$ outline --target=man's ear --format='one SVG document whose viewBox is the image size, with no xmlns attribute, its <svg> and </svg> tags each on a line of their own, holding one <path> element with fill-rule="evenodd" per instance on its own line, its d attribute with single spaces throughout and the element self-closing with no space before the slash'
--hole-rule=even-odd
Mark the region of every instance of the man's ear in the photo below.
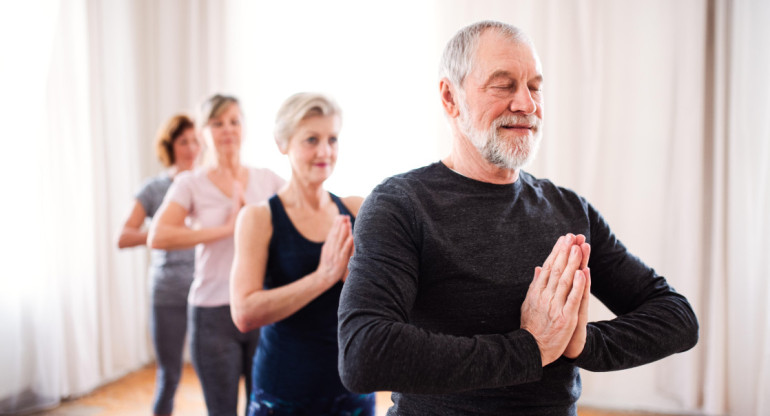
<svg viewBox="0 0 770 416">
<path fill-rule="evenodd" d="M 459 104 L 456 98 L 456 90 L 447 78 L 442 78 L 439 85 L 440 89 L 441 102 L 447 114 L 451 118 L 456 118 L 459 114 Z"/>
</svg>

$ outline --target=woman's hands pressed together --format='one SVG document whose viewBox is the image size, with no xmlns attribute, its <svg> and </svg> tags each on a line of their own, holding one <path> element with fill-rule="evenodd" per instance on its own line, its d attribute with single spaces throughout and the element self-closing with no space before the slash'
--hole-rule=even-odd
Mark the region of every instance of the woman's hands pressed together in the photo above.
<svg viewBox="0 0 770 416">
<path fill-rule="evenodd" d="M 334 220 L 332 226 L 322 247 L 320 259 L 317 271 L 319 277 L 325 286 L 330 287 L 340 280 L 344 281 L 347 276 L 348 272 L 347 266 L 354 249 L 352 229 L 350 218 L 346 215 L 337 215 Z"/>
</svg>

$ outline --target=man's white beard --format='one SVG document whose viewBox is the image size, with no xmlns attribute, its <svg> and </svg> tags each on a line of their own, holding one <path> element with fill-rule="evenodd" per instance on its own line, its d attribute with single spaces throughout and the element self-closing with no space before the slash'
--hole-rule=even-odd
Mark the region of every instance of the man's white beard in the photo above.
<svg viewBox="0 0 770 416">
<path fill-rule="evenodd" d="M 467 136 L 480 153 L 484 159 L 501 168 L 513 170 L 517 170 L 527 165 L 536 155 L 541 139 L 541 119 L 534 115 L 503 115 L 494 120 L 488 130 L 477 130 L 473 125 L 468 106 L 464 99 L 459 99 L 461 113 L 459 120 L 460 131 Z M 513 140 L 503 138 L 497 133 L 502 125 L 515 125 L 517 124 L 525 124 L 533 126 L 533 136 L 518 136 Z"/>
</svg>

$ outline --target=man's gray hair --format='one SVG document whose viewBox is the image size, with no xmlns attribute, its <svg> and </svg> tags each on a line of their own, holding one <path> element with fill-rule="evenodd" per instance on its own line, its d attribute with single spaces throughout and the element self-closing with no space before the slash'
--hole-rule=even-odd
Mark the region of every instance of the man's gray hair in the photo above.
<svg viewBox="0 0 770 416">
<path fill-rule="evenodd" d="M 509 24 L 496 21 L 487 20 L 474 23 L 459 30 L 449 41 L 445 47 L 441 61 L 439 74 L 440 78 L 446 78 L 457 88 L 462 92 L 464 79 L 472 69 L 472 64 L 478 45 L 478 41 L 482 33 L 489 29 L 494 30 L 514 41 L 525 43 L 531 45 L 531 41 L 521 29 Z"/>
</svg>

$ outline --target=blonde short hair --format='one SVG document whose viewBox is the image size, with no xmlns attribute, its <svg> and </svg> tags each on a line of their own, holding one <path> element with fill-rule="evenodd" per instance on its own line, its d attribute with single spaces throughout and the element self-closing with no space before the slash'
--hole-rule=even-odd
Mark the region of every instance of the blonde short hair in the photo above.
<svg viewBox="0 0 770 416">
<path fill-rule="evenodd" d="M 198 121 L 201 128 L 205 127 L 208 123 L 208 122 L 222 114 L 232 104 L 240 105 L 238 99 L 233 96 L 219 94 L 215 94 L 204 101 L 200 107 L 200 112 L 198 116 Z"/>
<path fill-rule="evenodd" d="M 176 162 L 173 147 L 174 142 L 188 129 L 194 128 L 194 124 L 191 118 L 183 114 L 177 114 L 172 117 L 161 126 L 156 134 L 155 147 L 158 158 L 165 167 L 173 166 Z"/>
<path fill-rule="evenodd" d="M 317 116 L 329 116 L 334 115 L 341 116 L 341 109 L 334 100 L 329 97 L 322 94 L 302 92 L 293 95 L 284 101 L 277 113 L 274 131 L 274 139 L 281 150 L 286 149 L 290 139 L 300 122 L 310 117 Z"/>
</svg>

